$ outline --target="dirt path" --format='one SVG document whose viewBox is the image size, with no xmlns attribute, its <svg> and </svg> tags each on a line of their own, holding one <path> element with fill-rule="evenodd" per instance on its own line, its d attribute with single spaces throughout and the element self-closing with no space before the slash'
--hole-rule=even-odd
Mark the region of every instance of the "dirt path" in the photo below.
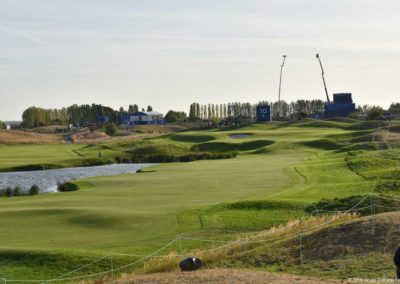
<svg viewBox="0 0 400 284">
<path fill-rule="evenodd" d="M 218 284 L 222 283 L 239 284 L 267 283 L 290 284 L 295 284 L 302 283 L 306 284 L 329 283 L 347 283 L 346 281 L 324 280 L 293 275 L 263 272 L 247 270 L 227 269 L 212 269 L 208 270 L 202 270 L 194 272 L 176 272 L 160 273 L 140 275 L 134 275 L 126 276 L 115 282 L 120 284 L 124 283 L 165 284 L 191 283 L 202 284 Z"/>
</svg>

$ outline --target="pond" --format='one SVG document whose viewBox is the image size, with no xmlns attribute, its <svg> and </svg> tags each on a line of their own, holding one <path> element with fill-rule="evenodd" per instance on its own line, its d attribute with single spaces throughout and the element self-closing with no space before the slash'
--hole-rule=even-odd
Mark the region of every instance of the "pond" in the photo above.
<svg viewBox="0 0 400 284">
<path fill-rule="evenodd" d="M 67 168 L 36 171 L 28 171 L 8 172 L 0 173 L 0 190 L 9 187 L 13 188 L 17 186 L 21 186 L 21 191 L 26 192 L 30 189 L 31 186 L 35 184 L 39 186 L 41 193 L 57 192 L 57 183 L 61 183 L 73 180 L 99 176 L 111 176 L 115 175 L 136 173 L 140 169 L 150 166 L 155 164 L 114 164 L 112 165 L 95 166 L 85 167 Z"/>
</svg>

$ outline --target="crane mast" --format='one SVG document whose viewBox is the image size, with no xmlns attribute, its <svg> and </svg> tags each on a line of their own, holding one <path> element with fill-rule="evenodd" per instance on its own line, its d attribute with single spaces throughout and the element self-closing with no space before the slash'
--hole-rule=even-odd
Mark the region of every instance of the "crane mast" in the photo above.
<svg viewBox="0 0 400 284">
<path fill-rule="evenodd" d="M 325 91 L 328 104 L 329 103 L 330 103 L 329 95 L 327 89 L 326 83 L 324 75 L 325 74 L 324 71 L 320 57 L 318 53 L 317 52 L 316 57 L 318 60 L 319 61 L 322 73 L 322 77 Z"/>
<path fill-rule="evenodd" d="M 283 69 L 285 62 L 287 56 L 285 55 L 283 55 L 283 60 L 280 71 L 280 76 L 279 87 L 278 102 L 280 101 L 281 95 L 281 91 L 282 75 Z"/>
</svg>

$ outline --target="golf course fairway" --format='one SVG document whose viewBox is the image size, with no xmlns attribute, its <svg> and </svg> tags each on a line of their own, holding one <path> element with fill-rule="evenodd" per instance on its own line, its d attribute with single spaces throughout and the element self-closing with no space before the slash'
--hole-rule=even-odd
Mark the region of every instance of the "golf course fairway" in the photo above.
<svg viewBox="0 0 400 284">
<path fill-rule="evenodd" d="M 207 148 L 213 150 L 217 147 L 239 149 L 237 158 L 195 161 L 186 163 L 167 163 L 155 165 L 139 173 L 119 176 L 90 178 L 75 182 L 80 185 L 80 191 L 44 195 L 9 198 L 0 198 L 0 252 L 7 256 L 0 267 L 0 274 L 11 278 L 54 277 L 91 259 L 109 252 L 128 253 L 141 255 L 151 252 L 177 236 L 205 236 L 217 239 L 229 239 L 241 233 L 265 229 L 305 215 L 304 207 L 323 198 L 342 197 L 370 192 L 374 185 L 373 181 L 365 180 L 347 167 L 345 160 L 349 153 L 338 150 L 333 145 L 345 146 L 351 138 L 369 134 L 372 129 L 358 128 L 349 123 L 327 122 L 324 126 L 311 123 L 288 125 L 273 124 L 269 125 L 256 124 L 239 129 L 195 131 L 157 137 L 142 142 L 182 149 Z M 31 158 L 18 159 L 18 165 L 35 163 L 37 158 L 49 154 L 47 147 L 60 147 L 72 151 L 76 145 L 36 145 Z M 13 146 L 17 156 L 20 145 L 10 146 L 0 146 L 1 167 L 11 166 Z M 230 203 L 257 200 L 267 204 L 262 209 L 252 208 L 235 209 Z M 186 241 L 183 246 L 187 248 L 195 248 L 208 244 Z M 115 152 L 122 151 L 127 145 L 106 145 Z M 245 139 L 230 139 L 231 134 L 248 133 Z M 58 157 L 57 162 L 63 161 L 64 157 Z M 73 159 L 74 151 L 68 159 Z M 34 258 L 35 253 L 42 257 Z M 52 262 L 49 266 L 45 259 Z"/>
</svg>

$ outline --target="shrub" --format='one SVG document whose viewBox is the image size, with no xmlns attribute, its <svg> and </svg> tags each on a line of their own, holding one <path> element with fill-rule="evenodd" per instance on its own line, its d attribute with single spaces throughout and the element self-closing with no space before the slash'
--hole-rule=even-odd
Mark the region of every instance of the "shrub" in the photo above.
<svg viewBox="0 0 400 284">
<path fill-rule="evenodd" d="M 13 196 L 22 196 L 23 194 L 21 191 L 21 190 L 20 186 L 16 186 L 13 191 Z"/>
<path fill-rule="evenodd" d="M 105 133 L 110 136 L 115 136 L 117 134 L 117 130 L 118 130 L 114 123 L 110 123 L 105 126 Z"/>
<path fill-rule="evenodd" d="M 29 191 L 29 195 L 35 195 L 39 194 L 39 190 L 40 190 L 38 186 L 36 185 L 32 185 L 32 186 Z"/>
<path fill-rule="evenodd" d="M 6 129 L 6 124 L 4 122 L 0 121 L 0 129 Z"/>
<path fill-rule="evenodd" d="M 187 117 L 186 113 L 177 111 L 169 110 L 165 116 L 165 120 L 169 123 L 172 123 L 180 121 L 184 121 L 188 118 Z"/>
<path fill-rule="evenodd" d="M 13 196 L 13 189 L 11 187 L 7 187 L 5 190 L 5 196 L 9 197 Z"/>
<path fill-rule="evenodd" d="M 374 106 L 368 111 L 367 116 L 369 120 L 373 120 L 382 119 L 384 112 L 384 111 L 381 107 L 377 106 Z"/>
<path fill-rule="evenodd" d="M 64 183 L 59 183 L 57 187 L 58 191 L 61 192 L 68 192 L 77 191 L 79 190 L 79 186 L 77 184 L 70 182 L 66 182 Z"/>
<path fill-rule="evenodd" d="M 119 156 L 115 158 L 115 161 L 120 164 L 122 163 L 124 164 L 128 164 L 132 162 L 132 160 L 128 157 L 121 157 Z"/>
</svg>

